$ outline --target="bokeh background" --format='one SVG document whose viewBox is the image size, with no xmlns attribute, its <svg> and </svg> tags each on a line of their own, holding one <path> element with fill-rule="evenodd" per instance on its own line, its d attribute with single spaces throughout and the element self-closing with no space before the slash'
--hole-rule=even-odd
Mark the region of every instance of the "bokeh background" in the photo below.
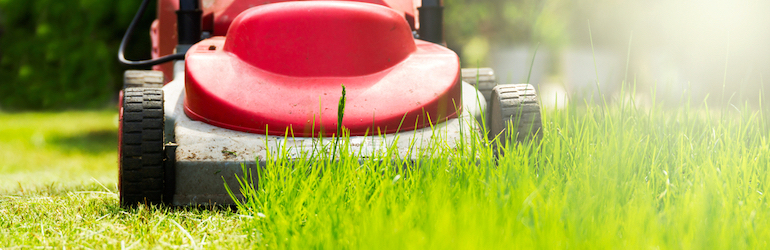
<svg viewBox="0 0 770 250">
<path fill-rule="evenodd" d="M 655 101 L 671 105 L 679 105 L 685 102 L 727 104 L 759 103 L 759 95 L 767 89 L 764 83 L 770 74 L 770 1 L 749 0 L 445 0 L 445 33 L 447 46 L 459 54 L 465 67 L 494 67 L 500 83 L 530 82 L 540 89 L 543 105 L 552 106 L 570 100 L 579 100 L 600 94 L 608 101 L 619 100 L 633 92 L 636 101 L 642 104 Z M 116 60 L 117 48 L 123 33 L 139 4 L 139 0 L 106 1 L 102 0 L 0 0 L 0 110 L 50 110 L 94 108 L 106 107 L 114 104 L 124 68 Z M 138 34 L 128 50 L 128 58 L 149 58 L 149 36 Z M 143 30 L 147 31 L 154 16 L 148 15 L 142 21 Z"/>
<path fill-rule="evenodd" d="M 124 32 L 134 15 L 141 1 L 129 0 L 105 1 L 101 0 L 0 0 L 0 110 L 50 110 L 94 108 L 102 108 L 116 102 L 118 90 L 122 85 L 122 73 L 125 69 L 117 62 L 117 49 Z M 128 58 L 150 58 L 149 26 L 155 15 L 147 15 L 143 20 L 144 31 L 135 37 L 127 53 Z M 156 13 L 152 4 L 153 9 L 147 13 Z"/>
</svg>

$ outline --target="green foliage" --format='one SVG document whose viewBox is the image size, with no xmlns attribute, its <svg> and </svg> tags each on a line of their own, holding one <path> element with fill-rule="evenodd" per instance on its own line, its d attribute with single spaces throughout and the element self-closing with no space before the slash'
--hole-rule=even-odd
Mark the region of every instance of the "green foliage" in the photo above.
<svg viewBox="0 0 770 250">
<path fill-rule="evenodd" d="M 115 95 L 122 81 L 122 69 L 116 59 L 117 47 L 124 31 L 134 14 L 140 1 L 63 0 L 16 1 L 4 0 L 0 2 L 0 30 L 3 30 L 0 39 L 0 106 L 5 109 L 42 109 L 85 108 L 102 106 Z M 137 49 L 143 50 L 145 55 L 138 55 L 135 51 L 129 52 L 129 56 L 149 56 L 148 37 L 140 29 L 134 43 L 141 44 Z"/>
<path fill-rule="evenodd" d="M 543 1 L 529 0 L 485 0 L 481 1 L 473 0 L 445 0 L 445 37 L 450 48 L 461 53 L 465 67 L 474 67 L 487 64 L 486 57 L 490 50 L 490 44 L 520 44 L 524 43 L 541 44 L 550 49 L 557 50 L 567 44 L 569 35 L 567 31 L 571 13 L 571 5 L 570 1 L 556 0 Z"/>
</svg>

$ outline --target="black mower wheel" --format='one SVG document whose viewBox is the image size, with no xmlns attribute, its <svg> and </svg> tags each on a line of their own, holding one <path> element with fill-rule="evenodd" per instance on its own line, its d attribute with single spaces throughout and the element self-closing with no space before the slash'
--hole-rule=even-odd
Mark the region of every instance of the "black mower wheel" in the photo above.
<svg viewBox="0 0 770 250">
<path fill-rule="evenodd" d="M 121 112 L 120 133 L 119 191 L 120 204 L 124 207 L 134 206 L 138 204 L 161 204 L 163 200 L 165 171 L 164 166 L 164 122 L 163 93 L 161 88 L 125 88 Z"/>
<path fill-rule="evenodd" d="M 504 145 L 511 139 L 521 142 L 531 139 L 538 138 L 541 128 L 541 114 L 537 99 L 536 91 L 531 84 L 506 84 L 496 86 L 492 91 L 488 110 L 489 140 L 498 139 Z"/>
</svg>

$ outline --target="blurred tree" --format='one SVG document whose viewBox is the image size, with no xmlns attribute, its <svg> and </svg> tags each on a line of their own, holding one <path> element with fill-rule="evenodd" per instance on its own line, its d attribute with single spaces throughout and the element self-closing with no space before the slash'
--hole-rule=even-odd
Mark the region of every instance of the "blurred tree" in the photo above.
<svg viewBox="0 0 770 250">
<path fill-rule="evenodd" d="M 563 0 L 553 0 L 547 1 L 533 0 L 445 0 L 445 31 L 447 43 L 450 48 L 459 52 L 463 58 L 463 66 L 470 67 L 487 65 L 490 48 L 500 44 L 506 45 L 515 44 L 540 44 L 545 48 L 557 51 L 567 44 L 569 35 L 566 31 L 570 20 L 570 2 Z"/>
<path fill-rule="evenodd" d="M 116 60 L 117 47 L 124 31 L 136 10 L 140 1 L 66 0 L 46 0 L 24 1 L 0 0 L 0 29 L 4 30 L 0 39 L 0 80 L 0 107 L 7 109 L 43 109 L 88 108 L 104 106 L 116 94 L 121 82 L 123 69 Z M 137 44 L 127 54 L 133 58 L 149 58 L 149 37 L 138 35 L 132 44 Z M 143 27 L 148 27 L 153 18 L 150 14 L 143 22 Z"/>
</svg>

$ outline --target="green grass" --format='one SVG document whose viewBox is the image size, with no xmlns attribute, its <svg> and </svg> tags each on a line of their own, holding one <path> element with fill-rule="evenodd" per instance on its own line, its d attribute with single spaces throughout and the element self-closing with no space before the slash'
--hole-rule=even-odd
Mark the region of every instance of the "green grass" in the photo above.
<svg viewBox="0 0 770 250">
<path fill-rule="evenodd" d="M 116 190 L 117 176 L 117 112 L 113 110 L 101 111 L 49 113 L 0 113 L 0 248 L 35 248 L 39 246 L 61 248 L 131 248 L 136 249 L 155 248 L 216 246 L 222 248 L 248 247 L 254 243 L 247 242 L 244 234 L 240 233 L 241 217 L 226 211 L 216 211 L 192 209 L 180 210 L 141 207 L 130 211 L 119 208 Z"/>
<path fill-rule="evenodd" d="M 117 175 L 117 156 L 116 152 L 117 132 L 117 111 L 109 111 L 43 113 L 20 113 L 14 114 L 0 113 L 0 164 L 0 194 L 21 194 L 28 190 L 33 191 L 46 186 L 59 188 L 92 182 L 92 178 L 104 183 L 114 183 Z"/>
<path fill-rule="evenodd" d="M 184 247 L 227 248 L 312 248 L 509 249 L 768 249 L 770 234 L 770 206 L 763 194 L 768 193 L 770 156 L 768 144 L 770 124 L 762 111 L 745 108 L 716 111 L 701 107 L 659 108 L 642 109 L 612 104 L 608 107 L 571 105 L 566 110 L 545 112 L 542 140 L 538 143 L 518 144 L 505 150 L 504 155 L 496 160 L 491 151 L 478 144 L 464 145 L 454 154 L 435 155 L 420 162 L 420 166 L 392 167 L 401 163 L 399 159 L 367 160 L 360 163 L 353 153 L 342 150 L 338 163 L 332 163 L 327 157 L 290 166 L 279 156 L 266 168 L 252 174 L 260 176 L 260 188 L 239 211 L 153 208 L 119 209 L 115 192 L 115 151 L 99 149 L 115 142 L 114 138 L 82 139 L 92 131 L 115 130 L 112 112 L 48 114 L 0 114 L 0 146 L 2 150 L 0 208 L 0 247 L 33 246 L 108 248 Z M 73 147 L 62 146 L 50 138 L 71 138 Z M 72 176 L 57 178 L 37 178 L 47 172 Z M 39 132 L 46 138 L 43 143 L 31 138 Z M 97 179 L 106 189 L 91 179 Z"/>
</svg>

